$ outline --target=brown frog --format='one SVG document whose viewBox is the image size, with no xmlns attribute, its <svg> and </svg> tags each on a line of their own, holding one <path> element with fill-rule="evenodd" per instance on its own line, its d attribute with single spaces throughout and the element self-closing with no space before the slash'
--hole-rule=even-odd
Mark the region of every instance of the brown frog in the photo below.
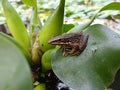
<svg viewBox="0 0 120 90">
<path fill-rule="evenodd" d="M 83 33 L 81 32 L 76 32 L 78 33 L 74 33 L 66 34 L 58 36 L 54 36 L 48 43 L 54 45 L 59 45 L 61 48 L 64 56 L 73 55 L 75 55 L 81 53 L 86 47 L 88 41 L 89 35 L 83 35 Z"/>
</svg>

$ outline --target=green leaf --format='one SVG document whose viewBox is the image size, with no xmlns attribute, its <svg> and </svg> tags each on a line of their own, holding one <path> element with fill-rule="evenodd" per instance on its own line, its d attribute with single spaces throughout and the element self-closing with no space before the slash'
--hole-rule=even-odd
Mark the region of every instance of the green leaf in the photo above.
<svg viewBox="0 0 120 90">
<path fill-rule="evenodd" d="M 89 27 L 92 23 L 93 21 L 92 22 L 93 18 L 92 20 L 84 24 L 81 24 L 74 27 L 67 32 L 68 33 L 74 33 L 82 31 Z"/>
<path fill-rule="evenodd" d="M 30 21 L 29 29 L 30 35 L 31 45 L 33 45 L 38 34 L 42 26 L 41 20 L 39 18 L 37 12 L 37 8 L 33 8 L 32 13 L 32 15 Z"/>
<path fill-rule="evenodd" d="M 23 54 L 24 54 L 30 65 L 33 65 L 33 60 L 32 62 L 31 56 L 28 50 L 27 50 L 21 45 L 17 42 L 16 43 L 16 39 L 15 41 L 12 37 L 8 37 L 10 36 L 4 34 L 0 32 L 0 36 L 4 37 L 4 38 L 13 43 L 20 49 L 18 50 L 21 50 Z"/>
<path fill-rule="evenodd" d="M 120 38 L 118 34 L 102 25 L 94 25 L 90 27 L 84 32 L 84 34 L 88 34 L 89 36 L 88 44 L 86 48 L 80 55 L 76 56 L 63 56 L 61 50 L 59 49 L 56 54 L 53 60 L 52 59 L 52 64 L 53 70 L 55 73 L 59 78 L 60 79 L 69 86 L 76 90 L 105 90 L 110 83 L 112 82 L 116 72 L 119 69 L 120 65 Z"/>
<path fill-rule="evenodd" d="M 45 84 L 40 84 L 33 89 L 35 90 L 46 90 L 46 88 Z"/>
<path fill-rule="evenodd" d="M 87 29 L 92 23 L 99 13 L 106 10 L 120 10 L 120 2 L 113 2 L 109 4 L 104 6 L 105 7 L 103 7 L 96 13 L 95 14 L 91 19 L 90 21 L 84 24 L 75 26 L 75 27 L 68 31 L 67 33 L 72 33 L 81 31 Z"/>
<path fill-rule="evenodd" d="M 3 35 L 0 34 L 0 73 L 1 71 L 0 76 L 0 90 L 33 90 L 32 83 L 32 79 L 30 69 L 26 59 L 24 55 L 18 47 L 12 42 Z"/>
<path fill-rule="evenodd" d="M 37 7 L 37 1 L 35 0 L 23 0 L 21 1 L 27 5 L 31 6 L 35 8 Z"/>
<path fill-rule="evenodd" d="M 24 24 L 19 16 L 15 10 L 7 0 L 2 0 L 2 4 L 3 8 L 7 23 L 8 26 L 10 31 L 15 39 L 28 50 L 29 50 L 30 46 L 30 42 L 28 34 Z"/>
<path fill-rule="evenodd" d="M 99 12 L 107 10 L 120 10 L 120 2 L 113 2 L 109 4 L 100 9 Z"/>
<path fill-rule="evenodd" d="M 48 44 L 48 42 L 53 36 L 60 35 L 62 33 L 63 25 L 64 14 L 65 0 L 60 0 L 60 2 L 58 6 L 55 10 L 49 17 L 42 28 L 41 29 L 39 36 L 39 43 L 40 47 L 42 50 L 44 52 L 55 47 L 55 46 Z"/>
<path fill-rule="evenodd" d="M 42 71 L 45 72 L 52 69 L 51 62 L 52 59 L 54 54 L 55 54 L 55 53 L 57 49 L 56 48 L 54 49 L 50 49 L 43 54 L 41 61 Z"/>
<path fill-rule="evenodd" d="M 63 32 L 61 33 L 65 33 L 74 27 L 75 27 L 75 24 L 64 24 L 63 27 Z"/>
</svg>

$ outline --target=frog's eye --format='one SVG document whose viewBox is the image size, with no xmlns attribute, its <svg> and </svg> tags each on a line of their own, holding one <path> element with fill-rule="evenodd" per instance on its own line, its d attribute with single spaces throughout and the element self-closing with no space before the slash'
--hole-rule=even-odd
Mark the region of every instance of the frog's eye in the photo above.
<svg viewBox="0 0 120 90">
<path fill-rule="evenodd" d="M 61 41 L 63 39 L 59 38 L 58 40 Z"/>
</svg>

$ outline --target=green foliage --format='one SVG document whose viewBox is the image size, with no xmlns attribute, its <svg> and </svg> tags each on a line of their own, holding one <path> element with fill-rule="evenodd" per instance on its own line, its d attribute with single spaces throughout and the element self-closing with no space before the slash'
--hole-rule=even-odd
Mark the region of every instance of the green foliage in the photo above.
<svg viewBox="0 0 120 90">
<path fill-rule="evenodd" d="M 35 0 L 23 0 L 21 1 L 27 5 L 31 6 L 35 8 L 37 7 L 37 1 Z"/>
<path fill-rule="evenodd" d="M 89 90 L 87 89 L 94 90 L 104 90 L 112 81 L 116 72 L 118 69 L 120 65 L 119 61 L 120 57 L 118 57 L 120 52 L 120 48 L 119 46 L 120 40 L 118 35 L 114 32 L 100 25 L 96 25 L 90 26 L 94 20 L 97 16 L 99 12 L 106 10 L 120 10 L 120 7 L 114 7 L 116 6 L 120 6 L 120 3 L 118 2 L 114 2 L 105 6 L 98 11 L 88 23 L 82 25 L 78 25 L 68 31 L 67 33 L 71 33 L 78 32 L 84 30 L 85 30 L 84 33 L 87 33 L 90 37 L 87 47 L 83 53 L 78 56 L 72 57 L 65 57 L 62 55 L 60 49 L 56 54 L 56 58 L 55 56 L 52 63 L 53 65 L 53 69 L 57 76 L 64 82 L 76 90 Z M 116 62 L 116 63 L 114 62 L 115 60 Z M 67 68 L 64 67 L 68 66 L 67 67 Z M 91 77 L 94 76 L 94 78 Z"/>
<path fill-rule="evenodd" d="M 55 53 L 57 49 L 50 49 L 44 53 L 41 60 L 42 68 L 43 72 L 45 72 L 52 69 L 51 63 L 53 56 Z"/>
<path fill-rule="evenodd" d="M 67 32 L 68 33 L 78 32 L 84 30 L 90 26 L 99 13 L 106 10 L 120 10 L 120 2 L 113 2 L 111 3 L 107 5 L 106 5 L 99 10 L 98 11 L 92 18 L 90 21 L 84 24 L 80 25 L 78 25 Z"/>
<path fill-rule="evenodd" d="M 34 89 L 35 90 L 46 90 L 45 84 L 41 84 L 37 85 Z"/>
<path fill-rule="evenodd" d="M 75 27 L 75 24 L 64 24 L 63 28 L 63 32 L 61 33 L 66 33 L 67 32 L 74 27 Z"/>
<path fill-rule="evenodd" d="M 39 43 L 40 47 L 43 51 L 43 52 L 47 51 L 47 50 L 55 47 L 55 46 L 48 44 L 48 42 L 51 38 L 52 37 L 58 35 L 60 35 L 62 32 L 63 22 L 64 16 L 64 12 L 65 0 L 60 0 L 60 4 L 59 5 L 54 12 L 53 14 L 52 12 L 52 14 L 45 23 L 45 24 L 41 29 L 39 36 Z"/>
<path fill-rule="evenodd" d="M 7 23 L 8 26 L 10 31 L 15 39 L 28 50 L 30 49 L 30 43 L 29 36 L 26 29 L 24 24 L 19 16 L 15 10 L 7 0 L 2 0 L 2 4 L 3 8 Z"/>
<path fill-rule="evenodd" d="M 5 35 L 1 33 L 0 34 L 0 63 L 1 61 L 0 70 L 1 74 L 0 75 L 0 90 L 33 90 L 32 83 L 31 73 L 26 59 L 23 53 L 24 52 L 21 52 L 17 45 L 12 41 L 15 41 L 11 39 Z"/>
<path fill-rule="evenodd" d="M 33 90 L 32 85 L 31 75 L 28 64 L 26 61 L 26 59 L 28 60 L 30 65 L 34 65 L 42 67 L 43 73 L 51 69 L 55 72 L 55 73 L 63 82 L 71 87 L 76 90 L 103 90 L 107 88 L 107 87 L 112 81 L 120 65 L 120 57 L 119 55 L 120 51 L 120 47 L 119 45 L 120 41 L 120 37 L 113 31 L 109 29 L 102 25 L 91 25 L 94 20 L 98 15 L 100 12 L 108 10 L 120 10 L 120 2 L 114 2 L 107 5 L 102 8 L 96 13 L 94 15 L 90 21 L 81 25 L 69 24 L 63 24 L 64 16 L 64 14 L 65 0 L 60 0 L 60 3 L 53 13 L 49 17 L 43 26 L 42 25 L 38 16 L 38 14 L 37 9 L 38 9 L 36 0 L 22 0 L 25 4 L 30 6 L 33 8 L 33 12 L 31 20 L 30 19 L 29 33 L 28 33 L 26 28 L 25 28 L 24 24 L 15 10 L 7 0 L 2 0 L 2 5 L 5 16 L 9 29 L 15 40 L 5 35 L 0 33 L 0 52 L 1 62 L 0 68 L 1 72 L 3 72 L 0 76 L 1 82 L 0 89 L 3 90 Z M 48 44 L 48 42 L 53 36 L 58 35 L 65 33 L 76 33 L 81 31 L 83 31 L 84 34 L 88 34 L 90 38 L 89 38 L 87 47 L 86 48 L 80 55 L 72 56 L 68 56 L 66 57 L 62 55 L 61 49 L 55 48 L 55 46 Z M 40 84 L 34 89 L 37 90 L 41 89 L 45 90 L 45 84 Z M 51 59 L 52 61 L 52 68 L 51 65 Z M 10 77 L 7 75 L 10 73 Z M 81 2 L 79 3 L 83 3 L 85 2 Z"/>
<path fill-rule="evenodd" d="M 1 36 L 5 38 L 9 41 L 16 45 L 19 49 L 24 55 L 28 61 L 31 66 L 33 63 L 33 61 L 32 61 L 30 53 L 21 45 L 14 39 L 8 36 L 1 33 L 0 34 Z"/>
<path fill-rule="evenodd" d="M 120 10 L 120 2 L 113 2 L 105 6 L 101 9 L 100 10 L 100 11 L 109 10 Z"/>
<path fill-rule="evenodd" d="M 113 81 L 114 76 L 116 72 L 120 66 L 120 48 L 119 44 L 120 42 L 120 38 L 118 34 L 111 30 L 101 25 L 94 25 L 90 27 L 84 32 L 84 34 L 88 34 L 90 38 L 89 39 L 87 47 L 79 56 L 70 56 L 64 57 L 60 50 L 58 50 L 52 62 L 54 71 L 59 78 L 69 86 L 76 90 L 105 90 L 109 84 Z"/>
</svg>

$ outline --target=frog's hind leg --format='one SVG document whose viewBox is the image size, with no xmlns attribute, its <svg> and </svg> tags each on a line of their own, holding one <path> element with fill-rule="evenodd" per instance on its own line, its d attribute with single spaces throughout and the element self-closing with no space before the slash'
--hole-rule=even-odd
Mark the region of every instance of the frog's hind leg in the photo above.
<svg viewBox="0 0 120 90">
<path fill-rule="evenodd" d="M 86 35 L 82 35 L 80 41 L 79 49 L 82 51 L 86 48 L 89 36 L 89 35 L 84 36 Z"/>
</svg>

